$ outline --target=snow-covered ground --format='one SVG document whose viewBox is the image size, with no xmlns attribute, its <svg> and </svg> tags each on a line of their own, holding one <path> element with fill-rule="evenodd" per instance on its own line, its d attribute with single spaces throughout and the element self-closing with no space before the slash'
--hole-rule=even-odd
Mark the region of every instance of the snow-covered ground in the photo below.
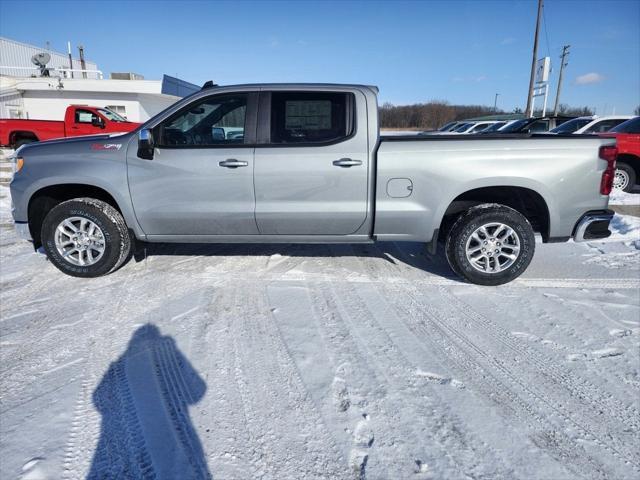
<svg viewBox="0 0 640 480">
<path fill-rule="evenodd" d="M 442 260 L 425 258 L 419 245 L 387 243 L 369 246 L 158 245 L 110 276 L 88 280 L 66 277 L 16 236 L 10 221 L 8 189 L 0 187 L 0 479 L 144 478 L 297 479 L 470 479 L 632 479 L 640 473 L 640 267 L 638 229 L 622 232 L 631 221 L 625 216 L 615 223 L 620 241 L 539 245 L 532 266 L 520 280 L 494 289 L 460 283 Z"/>
</svg>

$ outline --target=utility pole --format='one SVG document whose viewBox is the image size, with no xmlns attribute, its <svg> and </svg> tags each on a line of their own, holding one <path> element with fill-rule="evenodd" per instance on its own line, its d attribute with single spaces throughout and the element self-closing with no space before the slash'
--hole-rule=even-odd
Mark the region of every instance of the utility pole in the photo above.
<svg viewBox="0 0 640 480">
<path fill-rule="evenodd" d="M 568 65 L 568 62 L 565 62 L 565 58 L 568 56 L 569 52 L 570 45 L 563 46 L 563 51 L 561 57 L 561 63 L 558 82 L 557 91 L 555 101 L 554 112 L 553 116 L 557 116 L 558 113 L 559 101 L 563 76 L 564 67 Z"/>
<path fill-rule="evenodd" d="M 82 74 L 83 78 L 87 79 L 86 64 L 84 56 L 84 47 L 81 45 L 78 46 L 80 60 L 81 64 Z"/>
<path fill-rule="evenodd" d="M 68 42 L 68 56 L 70 64 L 70 73 L 72 79 L 74 77 L 73 72 L 73 61 L 72 57 L 71 46 L 70 42 Z"/>
<path fill-rule="evenodd" d="M 494 105 L 494 113 L 497 112 L 497 102 L 498 96 L 501 94 L 497 93 L 495 94 Z"/>
<path fill-rule="evenodd" d="M 533 90 L 535 75 L 537 57 L 538 41 L 540 23 L 542 14 L 543 4 L 543 0 L 538 0 L 538 7 L 534 41 L 533 53 L 528 93 L 527 104 L 525 112 L 525 118 L 532 116 L 531 108 L 532 104 L 533 94 Z"/>
</svg>

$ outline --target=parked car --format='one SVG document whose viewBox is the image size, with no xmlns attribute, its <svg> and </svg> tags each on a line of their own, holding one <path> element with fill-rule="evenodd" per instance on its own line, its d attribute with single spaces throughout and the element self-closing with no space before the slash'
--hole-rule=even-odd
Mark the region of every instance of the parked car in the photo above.
<svg viewBox="0 0 640 480">
<path fill-rule="evenodd" d="M 461 133 L 470 134 L 475 134 L 484 132 L 487 129 L 494 125 L 503 122 L 495 121 L 480 121 L 475 123 L 472 127 Z"/>
<path fill-rule="evenodd" d="M 559 116 L 555 117 L 551 116 L 545 117 L 535 117 L 520 119 L 500 128 L 497 133 L 542 133 L 547 132 L 551 129 L 555 128 L 559 125 L 571 120 L 574 117 L 567 117 Z"/>
<path fill-rule="evenodd" d="M 461 122 L 457 121 L 453 121 L 444 125 L 437 130 L 437 131 L 442 132 L 448 132 L 459 126 Z"/>
<path fill-rule="evenodd" d="M 637 185 L 640 178 L 640 117 L 635 117 L 620 124 L 608 132 L 599 135 L 604 138 L 616 138 L 618 152 L 614 182 L 613 184 L 614 188 L 629 192 Z"/>
<path fill-rule="evenodd" d="M 0 146 L 17 148 L 28 143 L 58 138 L 79 136 L 100 133 L 128 132 L 137 128 L 141 124 L 128 121 L 123 117 L 109 109 L 83 105 L 71 105 L 66 108 L 64 121 L 12 119 L 0 119 Z"/>
<path fill-rule="evenodd" d="M 536 231 L 545 242 L 596 240 L 611 235 L 607 227 L 614 213 L 607 209 L 616 155 L 615 140 L 589 136 L 520 136 L 496 140 L 477 135 L 379 137 L 377 87 L 354 85 L 298 84 L 266 84 L 207 88 L 184 99 L 146 122 L 137 132 L 48 141 L 23 146 L 16 154 L 16 172 L 10 185 L 16 229 L 20 235 L 43 247 L 52 264 L 63 272 L 77 277 L 95 277 L 116 270 L 127 258 L 134 242 L 370 243 L 376 241 L 425 242 L 432 254 L 441 242 L 452 270 L 470 282 L 483 285 L 498 285 L 512 280 L 524 272 L 534 255 Z M 214 127 L 244 125 L 244 137 L 228 139 L 212 135 Z"/>
<path fill-rule="evenodd" d="M 554 133 L 567 134 L 571 133 L 578 134 L 591 134 L 605 132 L 633 117 L 631 116 L 614 116 L 589 116 L 579 117 L 566 122 L 550 131 L 550 133 Z"/>
</svg>

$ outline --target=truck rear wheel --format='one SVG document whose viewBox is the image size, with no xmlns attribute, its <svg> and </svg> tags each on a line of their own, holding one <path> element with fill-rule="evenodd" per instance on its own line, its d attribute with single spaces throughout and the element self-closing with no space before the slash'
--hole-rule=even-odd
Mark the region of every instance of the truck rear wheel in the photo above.
<svg viewBox="0 0 640 480">
<path fill-rule="evenodd" d="M 528 220 L 516 210 L 499 204 L 484 204 L 472 208 L 460 215 L 452 227 L 446 240 L 445 248 L 447 259 L 453 271 L 472 283 L 480 285 L 498 285 L 510 282 L 524 272 L 533 258 L 535 247 L 535 239 L 533 230 Z"/>
<path fill-rule="evenodd" d="M 97 277 L 111 272 L 118 268 L 127 258 L 131 247 L 131 241 L 125 221 L 119 212 L 113 207 L 105 202 L 89 198 L 77 198 L 57 204 L 46 216 L 42 225 L 41 236 L 44 248 L 48 257 L 57 268 L 68 275 L 79 277 Z"/>
</svg>

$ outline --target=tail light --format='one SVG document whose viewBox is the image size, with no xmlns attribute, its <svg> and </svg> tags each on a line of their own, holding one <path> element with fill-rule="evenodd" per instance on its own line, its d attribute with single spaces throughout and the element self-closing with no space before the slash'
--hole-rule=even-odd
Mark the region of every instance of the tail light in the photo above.
<svg viewBox="0 0 640 480">
<path fill-rule="evenodd" d="M 600 193 L 603 195 L 608 195 L 611 193 L 615 175 L 616 161 L 618 150 L 615 145 L 601 146 L 599 152 L 599 157 L 607 162 L 607 166 L 602 175 L 600 189 Z"/>
</svg>

